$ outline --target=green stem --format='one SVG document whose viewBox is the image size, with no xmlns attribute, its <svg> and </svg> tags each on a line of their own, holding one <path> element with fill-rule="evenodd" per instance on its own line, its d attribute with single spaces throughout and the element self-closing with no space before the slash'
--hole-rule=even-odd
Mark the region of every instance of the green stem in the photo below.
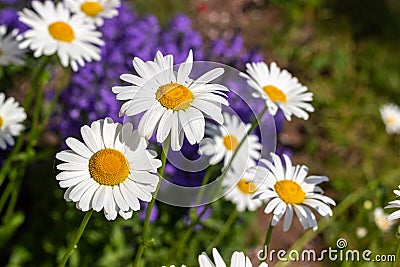
<svg viewBox="0 0 400 267">
<path fill-rule="evenodd" d="M 71 243 L 70 243 L 68 248 L 60 264 L 59 263 L 59 267 L 64 267 L 68 260 L 72 254 L 74 250 L 77 246 L 77 244 L 79 241 L 86 227 L 89 220 L 93 213 L 93 210 L 89 210 L 91 211 L 86 212 L 85 216 L 82 221 Z"/>
<path fill-rule="evenodd" d="M 7 185 L 1 196 L 0 201 L 0 214 L 1 214 L 4 207 L 10 194 L 12 193 L 12 190 L 14 185 L 12 181 L 10 181 Z"/>
<path fill-rule="evenodd" d="M 51 57 L 45 57 L 44 59 L 37 69 L 33 76 L 30 89 L 24 102 L 24 108 L 27 113 L 30 106 L 35 92 L 37 88 L 40 83 L 40 80 L 43 75 L 45 68 L 50 61 Z M 15 145 L 3 165 L 0 171 L 0 186 L 1 186 L 12 165 L 21 149 L 23 145 L 25 134 L 21 133 L 17 140 Z"/>
<path fill-rule="evenodd" d="M 176 262 L 180 261 L 184 251 L 184 247 L 187 242 L 191 236 L 193 232 L 195 227 L 200 221 L 203 216 L 208 209 L 208 206 L 204 206 L 204 208 L 198 216 L 195 215 L 194 219 L 191 219 L 191 222 L 189 226 L 182 237 L 173 247 L 170 251 L 169 256 L 170 256 L 174 255 L 175 257 L 174 261 Z"/>
<path fill-rule="evenodd" d="M 39 128 L 39 123 L 42 106 L 43 94 L 44 90 L 43 85 L 39 86 L 36 97 L 33 114 L 32 119 L 31 127 L 31 131 L 28 137 L 28 147 L 32 149 L 35 146 L 37 133 L 40 129 Z"/>
<path fill-rule="evenodd" d="M 261 112 L 256 118 L 251 125 L 251 126 L 244 137 L 241 140 L 233 154 L 224 171 L 223 174 L 225 176 L 227 171 L 231 165 L 240 148 L 243 144 L 247 138 L 251 133 L 259 124 L 259 122 L 264 115 L 267 110 L 268 110 L 268 106 L 266 104 L 265 106 Z"/>
<path fill-rule="evenodd" d="M 181 258 L 184 251 L 184 247 L 187 242 L 191 236 L 198 221 L 196 219 L 196 223 L 191 223 L 187 229 L 184 234 L 180 239 L 176 246 L 175 246 L 170 250 L 173 252 L 175 252 L 171 254 L 169 256 L 174 256 L 175 259 L 172 261 L 179 261 Z"/>
<path fill-rule="evenodd" d="M 234 222 L 238 214 L 238 211 L 235 209 L 230 215 L 221 229 L 217 235 L 207 248 L 206 250 L 209 251 L 213 250 L 212 249 L 212 248 L 217 247 L 226 234 L 227 233 Z"/>
<path fill-rule="evenodd" d="M 267 253 L 271 238 L 274 226 L 272 226 L 272 219 L 271 222 L 269 225 L 266 235 L 263 248 L 265 254 L 266 253 Z M 264 260 L 260 258 L 260 264 L 264 262 L 266 254 L 265 256 L 264 254 Z"/>
<path fill-rule="evenodd" d="M 24 108 L 26 111 L 29 107 L 33 98 L 33 96 L 36 90 L 36 87 L 39 85 L 40 81 L 41 78 L 47 65 L 50 63 L 51 57 L 45 57 L 42 62 L 36 70 L 36 71 L 33 76 L 33 78 L 31 84 L 30 90 L 24 102 Z"/>
<path fill-rule="evenodd" d="M 273 224 L 270 224 L 267 232 L 266 235 L 264 243 L 264 247 L 268 247 L 269 246 L 272 234 L 272 233 L 274 226 L 271 225 Z"/>
<path fill-rule="evenodd" d="M 12 213 L 13 214 L 18 198 L 20 188 L 22 181 L 22 179 L 16 179 L 17 176 L 21 174 L 14 169 L 13 169 L 11 173 L 10 174 L 11 180 L 10 178 L 10 183 L 12 186 L 12 190 L 11 190 L 9 203 L 4 218 L 11 217 Z M 22 175 L 26 174 L 25 173 L 25 167 L 24 165 L 22 170 L 21 168 Z"/>
<path fill-rule="evenodd" d="M 43 130 L 47 125 L 53 110 L 58 101 L 60 95 L 65 86 L 69 80 L 70 76 L 70 69 L 64 69 L 63 72 L 63 74 L 61 78 L 60 85 L 56 88 L 54 96 L 51 102 L 50 103 L 48 110 L 44 115 L 43 118 L 41 125 L 41 129 L 43 132 Z"/>
<path fill-rule="evenodd" d="M 190 217 L 192 221 L 194 221 L 196 217 L 196 212 L 197 208 L 199 205 L 204 194 L 205 186 L 208 182 L 211 176 L 212 176 L 213 166 L 212 166 L 208 168 L 206 173 L 203 179 L 200 190 L 195 203 L 195 206 L 190 208 Z"/>
<path fill-rule="evenodd" d="M 210 195 L 213 195 L 217 189 L 218 191 L 220 187 L 220 184 L 226 175 L 236 156 L 239 151 L 239 150 L 247 138 L 251 133 L 259 124 L 259 122 L 264 115 L 267 110 L 268 110 L 268 106 L 266 104 L 265 106 L 261 112 L 256 118 L 251 125 L 251 126 L 246 133 L 246 134 L 241 140 L 234 152 L 226 167 L 223 169 L 222 173 L 218 178 L 219 186 L 216 186 L 213 191 Z"/>
<path fill-rule="evenodd" d="M 133 265 L 134 267 L 138 267 L 140 263 L 141 258 L 147 245 L 146 243 L 148 232 L 148 231 L 150 224 L 150 217 L 152 209 L 155 203 L 158 192 L 161 184 L 161 180 L 163 177 L 169 146 L 170 140 L 170 136 L 164 141 L 161 157 L 162 165 L 160 168 L 158 173 L 159 175 L 160 180 L 154 193 L 151 202 L 147 205 L 146 215 L 143 227 L 141 241 L 138 248 Z"/>
</svg>

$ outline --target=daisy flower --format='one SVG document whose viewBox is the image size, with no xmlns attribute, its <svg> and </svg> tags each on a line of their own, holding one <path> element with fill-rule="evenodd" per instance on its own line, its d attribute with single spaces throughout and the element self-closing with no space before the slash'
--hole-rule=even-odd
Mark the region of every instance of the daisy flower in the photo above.
<svg viewBox="0 0 400 267">
<path fill-rule="evenodd" d="M 3 150 L 7 149 L 7 145 L 13 146 L 15 143 L 13 138 L 19 135 L 25 128 L 22 123 L 26 118 L 27 116 L 25 112 L 23 107 L 20 106 L 18 102 L 17 103 L 13 97 L 6 98 L 4 93 L 0 93 L 0 148 Z"/>
<path fill-rule="evenodd" d="M 248 171 L 242 176 L 237 173 L 230 168 L 221 183 L 224 189 L 226 194 L 225 199 L 229 200 L 235 204 L 237 211 L 242 212 L 246 210 L 254 211 L 261 206 L 263 202 L 259 199 L 254 199 L 253 196 L 258 192 L 259 188 L 252 182 L 252 176 Z"/>
<path fill-rule="evenodd" d="M 191 50 L 186 61 L 180 65 L 177 74 L 173 69 L 173 55 L 164 56 L 158 50 L 154 61 L 143 62 L 140 58 L 134 57 L 133 66 L 139 75 L 125 74 L 121 75 L 121 79 L 134 85 L 126 86 L 117 86 L 112 89 L 118 100 L 126 100 L 120 111 L 120 115 L 124 114 L 131 116 L 145 112 L 139 123 L 138 130 L 140 135 L 149 139 L 157 128 L 157 141 L 161 143 L 169 136 L 171 136 L 171 148 L 176 152 L 182 147 L 184 134 L 191 145 L 198 143 L 204 138 L 205 124 L 205 115 L 209 116 L 220 124 L 224 123 L 220 105 L 228 105 L 224 91 L 229 91 L 224 85 L 208 83 L 223 74 L 224 69 L 220 68 L 212 69 L 195 80 L 189 78 L 193 64 L 193 55 Z"/>
<path fill-rule="evenodd" d="M 279 68 L 275 62 L 272 62 L 269 69 L 266 63 L 262 62 L 255 63 L 247 63 L 246 68 L 247 74 L 240 72 L 240 76 L 244 77 L 249 85 L 257 91 L 253 93 L 253 96 L 257 98 L 261 98 L 265 100 L 270 114 L 274 116 L 277 113 L 278 107 L 282 110 L 287 120 L 291 120 L 292 115 L 305 120 L 309 118 L 308 112 L 313 112 L 314 108 L 307 102 L 311 102 L 313 98 L 313 94 L 307 91 L 307 87 L 300 84 L 297 78 L 292 76 L 287 70 Z"/>
<path fill-rule="evenodd" d="M 15 29 L 11 31 L 11 32 L 7 34 L 7 29 L 5 25 L 0 25 L 0 66 L 17 65 L 23 65 L 24 61 L 21 59 L 24 54 L 24 50 L 18 48 L 18 44 L 19 44 L 16 39 L 18 34 L 18 29 Z"/>
<path fill-rule="evenodd" d="M 309 208 L 310 207 L 314 209 L 321 215 L 325 217 L 332 216 L 332 209 L 326 204 L 336 205 L 333 199 L 326 196 L 322 195 L 323 191 L 317 184 L 328 180 L 327 176 L 307 176 L 308 168 L 303 165 L 299 165 L 293 166 L 290 159 L 287 155 L 283 155 L 285 162 L 285 168 L 281 160 L 278 155 L 271 153 L 273 163 L 263 159 L 259 160 L 267 167 L 259 166 L 253 169 L 255 171 L 253 183 L 265 185 L 267 189 L 260 192 L 255 197 L 268 202 L 264 211 L 266 214 L 273 212 L 273 217 L 271 222 L 271 226 L 275 226 L 285 214 L 283 231 L 288 231 L 292 222 L 293 214 L 295 213 L 304 229 L 313 228 L 314 232 L 318 228 L 316 218 Z"/>
<path fill-rule="evenodd" d="M 238 116 L 223 112 L 224 124 L 218 127 L 218 134 L 213 135 L 213 140 L 208 139 L 200 144 L 199 153 L 204 155 L 211 156 L 210 161 L 212 165 L 219 163 L 224 158 L 224 167 L 226 167 L 231 159 L 241 140 L 246 137 L 247 132 L 251 126 L 250 124 L 243 124 L 243 123 Z M 256 162 L 261 156 L 260 152 L 262 145 L 258 142 L 259 140 L 257 135 L 249 135 L 246 140 L 240 148 L 231 166 L 236 170 L 239 168 L 243 168 L 244 162 L 247 162 L 248 167 L 256 166 Z"/>
<path fill-rule="evenodd" d="M 388 208 L 395 208 L 399 209 L 400 207 L 400 200 L 394 200 L 389 202 L 389 205 L 386 206 L 385 209 Z M 387 217 L 387 220 L 390 221 L 398 219 L 400 219 L 400 210 L 394 212 Z M 395 193 L 397 197 L 400 197 L 400 190 L 396 190 L 392 191 Z M 400 189 L 400 185 L 397 187 Z"/>
<path fill-rule="evenodd" d="M 74 71 L 78 71 L 78 63 L 82 68 L 85 64 L 85 61 L 90 62 L 93 60 L 97 61 L 101 59 L 100 50 L 96 45 L 103 45 L 104 43 L 101 39 L 102 34 L 96 30 L 94 25 L 90 23 L 86 23 L 83 16 L 78 14 L 72 15 L 62 2 L 56 4 L 52 1 L 45 1 L 44 3 L 37 1 L 32 1 L 32 6 L 36 13 L 29 9 L 25 8 L 22 12 L 18 12 L 19 20 L 32 28 L 23 33 L 23 40 L 18 47 L 23 48 L 31 48 L 34 52 L 34 57 L 39 57 L 42 55 L 52 55 L 57 53 L 62 65 L 65 67 L 71 66 Z"/>
<path fill-rule="evenodd" d="M 384 123 L 386 127 L 386 130 L 388 134 L 393 134 L 400 133 L 400 107 L 392 103 L 388 104 L 384 104 L 380 109 L 381 116 Z"/>
<path fill-rule="evenodd" d="M 212 248 L 214 249 L 212 250 L 214 262 L 204 253 L 203 253 L 198 257 L 199 265 L 201 267 L 226 267 L 226 265 L 224 261 L 216 248 Z M 236 251 L 232 254 L 230 267 L 251 267 L 253 266 L 249 258 L 242 252 L 241 252 Z M 259 267 L 268 267 L 268 264 L 264 263 L 260 263 Z"/>
<path fill-rule="evenodd" d="M 157 168 L 161 166 L 161 161 L 155 158 L 155 153 L 146 149 L 146 141 L 138 135 L 136 130 L 132 132 L 133 127 L 131 123 L 123 124 L 115 123 L 110 118 L 93 122 L 90 127 L 86 125 L 80 128 L 84 143 L 74 138 L 66 138 L 66 144 L 73 150 L 67 150 L 57 153 L 56 158 L 65 162 L 57 165 L 57 169 L 62 171 L 56 177 L 61 187 L 67 189 L 64 195 L 65 200 L 75 202 L 78 209 L 85 211 L 92 209 L 96 211 L 104 210 L 105 217 L 109 220 L 115 220 L 118 214 L 125 219 L 131 218 L 133 212 L 140 209 L 139 200 L 149 202 L 152 198 L 152 194 L 156 189 L 159 179 L 156 173 Z"/>
<path fill-rule="evenodd" d="M 84 15 L 87 21 L 92 23 L 99 27 L 103 25 L 104 21 L 103 18 L 112 18 L 118 15 L 118 11 L 117 9 L 121 4 L 119 0 L 92 0 L 88 1 L 84 0 L 65 0 L 65 5 L 74 13 L 78 13 Z"/>
</svg>

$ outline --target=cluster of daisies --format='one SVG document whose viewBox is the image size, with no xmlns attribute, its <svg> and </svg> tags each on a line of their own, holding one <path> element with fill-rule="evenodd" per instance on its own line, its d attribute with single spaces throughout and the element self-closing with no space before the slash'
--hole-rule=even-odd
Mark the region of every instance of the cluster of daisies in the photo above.
<svg viewBox="0 0 400 267">
<path fill-rule="evenodd" d="M 68 138 L 65 143 L 72 149 L 58 153 L 55 157 L 64 162 L 56 166 L 61 171 L 56 177 L 61 187 L 66 188 L 65 200 L 76 202 L 77 208 L 84 211 L 91 209 L 98 211 L 103 210 L 107 219 L 112 220 L 119 214 L 126 219 L 132 217 L 132 212 L 140 209 L 139 200 L 149 202 L 161 179 L 155 173 L 161 165 L 154 151 L 147 150 L 147 144 L 154 135 L 158 143 L 167 144 L 174 151 L 180 151 L 185 137 L 190 144 L 200 144 L 199 153 L 209 156 L 211 166 L 222 162 L 224 173 L 221 183 L 225 191 L 225 198 L 235 203 L 238 211 L 255 210 L 266 202 L 265 212 L 273 214 L 271 225 L 275 225 L 284 217 L 284 230 L 288 231 L 295 213 L 304 229 L 317 229 L 317 219 L 311 209 L 315 209 L 320 215 L 325 217 L 333 215 L 329 205 L 336 205 L 332 199 L 324 195 L 318 184 L 329 179 L 324 176 L 307 176 L 308 168 L 302 165 L 293 166 L 289 157 L 285 156 L 283 162 L 278 155 L 271 153 L 271 160 L 260 159 L 262 146 L 257 137 L 249 132 L 251 126 L 242 122 L 237 115 L 222 111 L 223 107 L 229 105 L 226 94 L 229 90 L 226 86 L 213 82 L 224 74 L 224 68 L 214 68 L 194 79 L 191 74 L 194 63 L 192 51 L 189 51 L 187 59 L 175 70 L 173 56 L 158 52 L 152 61 L 144 61 L 136 56 L 133 60 L 134 74 L 122 74 L 119 78 L 130 84 L 111 88 L 118 100 L 123 101 L 119 115 L 134 116 L 141 115 L 136 131 L 130 122 L 121 125 L 107 118 L 82 127 L 81 132 L 83 142 L 73 138 Z M 312 100 L 312 94 L 285 70 L 280 70 L 274 62 L 269 68 L 265 63 L 248 64 L 248 74 L 242 74 L 251 86 L 258 89 L 253 96 L 265 99 L 266 110 L 275 116 L 277 108 L 281 108 L 287 117 L 295 116 L 305 118 L 306 111 L 313 111 L 312 106 L 308 102 Z M 250 265 L 249 260 L 243 253 L 235 252 L 231 262 L 238 262 L 239 266 Z M 199 256 L 200 266 L 214 266 L 211 260 L 204 254 Z M 219 254 L 214 250 L 214 261 L 217 266 L 225 266 Z M 212 128 L 214 133 L 212 138 L 204 139 L 207 127 Z"/>
<path fill-rule="evenodd" d="M 262 144 L 256 135 L 251 134 L 252 125 L 243 123 L 236 114 L 222 111 L 229 103 L 227 97 L 228 87 L 215 81 L 224 76 L 224 68 L 214 68 L 194 79 L 192 72 L 194 61 L 193 52 L 189 51 L 187 59 L 176 69 L 173 56 L 157 52 L 154 59 L 146 62 L 137 56 L 133 60 L 134 74 L 123 74 L 119 77 L 129 84 L 110 88 L 116 95 L 116 99 L 122 101 L 119 116 L 138 117 L 139 121 L 137 129 L 129 122 L 122 124 L 107 118 L 95 121 L 81 127 L 82 141 L 71 137 L 65 140 L 70 149 L 57 153 L 56 158 L 63 163 L 57 164 L 59 186 L 66 189 L 64 198 L 75 203 L 79 210 L 103 211 L 107 220 L 115 220 L 119 214 L 124 219 L 132 218 L 134 211 L 140 210 L 140 201 L 150 202 L 158 190 L 162 173 L 156 174 L 163 164 L 155 151 L 147 148 L 153 135 L 158 143 L 166 144 L 174 151 L 180 151 L 185 137 L 191 145 L 200 144 L 198 153 L 210 157 L 209 163 L 213 165 L 223 162 L 222 186 L 227 200 L 232 201 L 240 212 L 247 210 L 253 211 L 266 203 L 265 213 L 272 213 L 272 227 L 283 218 L 284 232 L 290 228 L 295 214 L 304 228 L 317 230 L 317 220 L 312 208 L 325 218 L 332 215 L 331 205 L 336 205 L 332 199 L 324 195 L 319 183 L 329 180 L 324 176 L 308 176 L 308 168 L 303 165 L 293 165 L 289 157 L 284 156 L 283 160 L 273 152 L 268 159 L 261 159 Z M 62 65 L 76 71 L 87 62 L 101 59 L 99 46 L 103 44 L 102 35 L 95 27 L 102 26 L 104 18 L 110 18 L 118 14 L 119 1 L 113 0 L 86 1 L 82 0 L 68 0 L 55 3 L 51 1 L 32 1 L 32 9 L 25 8 L 19 14 L 19 20 L 31 28 L 15 38 L 20 49 L 31 49 L 35 57 L 57 55 Z M 311 104 L 314 95 L 286 70 L 279 68 L 276 63 L 259 62 L 246 64 L 246 72 L 240 74 L 254 91 L 253 97 L 265 100 L 265 110 L 275 117 L 279 108 L 288 121 L 293 116 L 306 120 L 314 110 Z M 27 118 L 24 110 L 11 98 L 5 99 L 5 95 L 0 93 L 0 147 L 12 146 L 17 135 L 24 129 L 22 122 Z M 235 252 L 232 257 L 233 266 L 252 266 L 243 253 Z M 199 256 L 200 266 L 214 266 L 211 260 L 204 254 Z M 218 252 L 214 250 L 213 255 L 216 266 L 225 266 Z M 205 140 L 206 128 L 214 129 L 212 137 Z M 14 46 L 6 49 L 18 49 Z"/>
</svg>

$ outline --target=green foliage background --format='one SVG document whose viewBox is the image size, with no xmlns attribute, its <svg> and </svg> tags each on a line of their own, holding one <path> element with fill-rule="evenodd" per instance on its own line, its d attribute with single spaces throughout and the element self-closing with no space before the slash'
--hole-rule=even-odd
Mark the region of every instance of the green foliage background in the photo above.
<svg viewBox="0 0 400 267">
<path fill-rule="evenodd" d="M 272 8 L 279 10 L 280 16 L 275 25 L 268 25 L 266 38 L 259 38 L 258 43 L 246 43 L 250 47 L 256 44 L 271 57 L 277 59 L 314 92 L 314 106 L 316 110 L 308 121 L 295 121 L 287 125 L 296 124 L 305 141 L 302 145 L 294 147 L 294 161 L 308 165 L 312 174 L 324 174 L 330 177 L 329 185 L 324 185 L 328 195 L 334 198 L 340 206 L 334 210 L 335 218 L 330 220 L 319 236 L 323 241 L 322 247 L 334 246 L 338 237 L 346 238 L 351 249 L 370 249 L 376 254 L 394 254 L 399 241 L 396 237 L 396 227 L 385 233 L 378 229 L 373 220 L 372 211 L 364 208 L 364 200 L 371 200 L 374 207 L 383 207 L 396 196 L 392 192 L 400 183 L 400 172 L 399 161 L 400 137 L 386 134 L 378 109 L 386 102 L 400 103 L 400 30 L 400 3 L 396 1 L 331 0 L 295 1 L 271 0 L 260 8 L 262 12 Z M 36 164 L 29 166 L 28 173 L 23 182 L 16 213 L 2 218 L 0 229 L 0 266 L 54 266 L 57 259 L 61 258 L 84 214 L 76 210 L 72 203 L 66 204 L 54 177 L 54 162 L 40 159 Z M 197 267 L 197 257 L 216 235 L 234 208 L 230 203 L 220 201 L 213 204 L 212 217 L 203 223 L 201 231 L 194 234 L 187 243 L 181 258 L 167 260 L 169 251 L 178 241 L 187 227 L 180 219 L 187 214 L 187 209 L 177 208 L 159 204 L 160 218 L 152 225 L 150 233 L 153 239 L 145 253 L 146 266 L 160 266 L 164 263 L 184 264 Z M 127 266 L 133 259 L 140 235 L 142 224 L 135 215 L 133 219 L 126 221 L 120 218 L 109 224 L 102 215 L 95 212 L 68 266 Z M 256 214 L 240 215 L 219 246 L 220 253 L 228 260 L 234 250 L 248 250 L 260 245 L 259 240 L 263 232 L 248 227 L 257 227 Z M 196 16 L 188 1 L 176 0 L 137 0 L 132 2 L 140 14 L 152 13 L 158 16 L 165 23 L 171 15 L 180 10 Z M 324 262 L 322 266 L 376 266 L 370 263 Z M 368 234 L 363 240 L 356 237 L 356 229 L 361 226 L 368 228 Z M 54 147 L 44 152 L 43 158 L 52 158 L 59 148 Z M 312 28 L 312 34 L 303 39 L 305 30 Z M 350 204 L 342 209 L 341 202 Z"/>
</svg>

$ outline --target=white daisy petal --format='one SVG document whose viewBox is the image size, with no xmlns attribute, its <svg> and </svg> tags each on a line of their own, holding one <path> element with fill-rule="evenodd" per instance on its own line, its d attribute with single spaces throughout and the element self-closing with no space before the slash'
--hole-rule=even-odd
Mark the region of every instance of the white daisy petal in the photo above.
<svg viewBox="0 0 400 267">
<path fill-rule="evenodd" d="M 92 200 L 94 196 L 94 194 L 100 186 L 100 185 L 95 182 L 93 182 L 84 193 L 80 199 L 78 203 L 79 208 L 83 211 L 88 211 L 91 207 Z"/>
<path fill-rule="evenodd" d="M 199 266 L 202 267 L 225 267 L 227 266 L 216 248 L 213 248 L 212 252 L 213 256 L 213 261 L 208 257 L 206 253 L 203 252 L 198 258 Z M 232 255 L 230 261 L 230 267 L 251 267 L 253 266 L 250 260 L 243 252 L 235 251 Z M 267 263 L 262 263 L 258 266 L 261 267 L 268 267 Z"/>
<path fill-rule="evenodd" d="M 396 221 L 394 220 L 400 219 L 400 210 L 395 211 L 389 215 L 387 217 L 387 214 L 383 212 L 383 209 L 378 209 L 377 207 L 374 212 L 374 218 L 377 225 L 382 231 L 387 231 Z M 389 205 L 386 206 L 385 209 L 392 208 L 400 209 L 400 200 L 389 201 Z M 393 192 L 395 193 L 398 198 L 400 195 L 400 191 L 398 190 L 394 190 Z M 400 186 L 397 187 L 400 189 Z"/>
<path fill-rule="evenodd" d="M 161 117 L 159 124 L 159 128 L 157 132 L 157 140 L 161 141 L 159 142 L 164 142 L 164 141 L 168 136 L 171 130 L 173 117 L 173 111 L 171 110 L 166 110 L 165 114 Z"/>
<path fill-rule="evenodd" d="M 66 139 L 66 144 L 77 154 L 82 156 L 86 158 L 92 158 L 90 157 L 94 154 L 88 148 L 88 147 L 78 140 L 74 138 L 70 137 Z"/>
<path fill-rule="evenodd" d="M 211 70 L 201 76 L 195 81 L 193 87 L 195 88 L 198 86 L 208 83 L 213 80 L 217 78 L 223 74 L 224 73 L 224 69 L 222 68 L 218 68 Z"/>
<path fill-rule="evenodd" d="M 179 125 L 180 125 L 178 117 L 178 113 L 173 113 L 174 119 L 173 117 L 171 128 L 171 146 L 172 150 L 177 151 L 179 151 L 181 147 L 180 136 L 180 132 L 183 131 Z"/>
<path fill-rule="evenodd" d="M 196 143 L 196 139 L 195 134 L 192 128 L 189 120 L 189 116 L 186 111 L 184 111 L 180 110 L 178 114 L 183 129 L 185 133 L 185 135 L 191 145 Z"/>
<path fill-rule="evenodd" d="M 287 208 L 284 220 L 284 224 L 283 231 L 288 231 L 291 225 L 293 216 L 293 210 L 292 205 L 287 205 Z"/>
<path fill-rule="evenodd" d="M 189 52 L 189 54 L 185 62 L 180 65 L 177 76 L 177 82 L 181 84 L 182 84 L 185 82 L 189 75 L 192 69 L 193 63 L 193 53 L 191 49 Z"/>
<path fill-rule="evenodd" d="M 390 221 L 395 220 L 400 218 L 400 211 L 396 211 L 394 212 L 387 217 L 387 220 Z"/>
<path fill-rule="evenodd" d="M 129 212 L 125 212 L 121 210 L 120 209 L 119 214 L 120 216 L 126 220 L 130 219 L 130 217 L 131 219 L 133 214 L 132 210 L 128 211 Z"/>
<path fill-rule="evenodd" d="M 129 206 L 128 204 L 122 195 L 121 191 L 119 186 L 114 186 L 112 189 L 114 198 L 119 208 L 120 209 L 124 211 L 129 211 Z"/>
<path fill-rule="evenodd" d="M 213 256 L 216 266 L 221 267 L 219 266 L 223 267 L 227 267 L 226 266 L 222 258 L 216 248 L 213 248 L 212 252 L 213 254 Z"/>
<path fill-rule="evenodd" d="M 71 162 L 69 163 L 87 164 L 89 160 L 75 153 L 68 151 L 63 151 L 56 154 L 56 158 L 62 161 Z"/>
<path fill-rule="evenodd" d="M 223 121 L 223 117 L 220 111 L 221 109 L 221 107 L 214 104 L 211 104 L 208 102 L 199 98 L 198 98 L 193 101 L 193 107 L 197 108 L 198 109 L 204 113 L 210 118 L 214 120 L 219 124 L 223 124 L 224 120 Z"/>
<path fill-rule="evenodd" d="M 81 199 L 86 190 L 88 189 L 89 185 L 92 185 L 92 183 L 91 179 L 86 179 L 80 183 L 73 188 L 70 193 L 69 196 L 72 201 L 77 202 Z"/>
<path fill-rule="evenodd" d="M 84 177 L 76 177 L 74 178 L 60 181 L 59 184 L 61 188 L 73 187 L 85 180 L 87 179 Z"/>
<path fill-rule="evenodd" d="M 140 209 L 140 203 L 137 197 L 130 192 L 128 188 L 125 184 L 121 184 L 120 187 L 121 193 L 125 200 L 132 210 L 136 211 Z"/>
<path fill-rule="evenodd" d="M 96 139 L 94 134 L 89 126 L 86 125 L 81 128 L 81 134 L 84 141 L 92 152 L 94 153 L 100 149 L 100 148 L 96 142 Z"/>
<path fill-rule="evenodd" d="M 102 210 L 104 206 L 105 198 L 105 186 L 100 186 L 96 191 L 93 198 L 92 202 L 92 206 L 93 210 L 98 211 Z"/>
<path fill-rule="evenodd" d="M 76 171 L 60 172 L 56 177 L 57 180 L 67 180 L 69 179 L 78 177 L 83 176 L 88 176 L 90 179 L 90 175 L 88 171 L 89 170 L 84 170 L 80 171 Z"/>
</svg>

